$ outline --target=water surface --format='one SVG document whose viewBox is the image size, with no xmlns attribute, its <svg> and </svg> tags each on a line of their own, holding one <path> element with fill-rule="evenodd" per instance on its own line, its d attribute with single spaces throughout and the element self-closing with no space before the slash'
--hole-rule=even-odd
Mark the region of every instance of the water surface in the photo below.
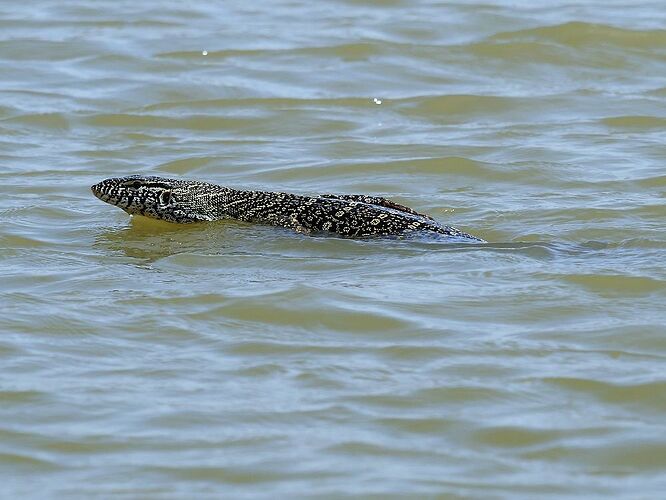
<svg viewBox="0 0 666 500">
<path fill-rule="evenodd" d="M 666 489 L 665 271 L 666 15 L 662 2 L 487 2 L 375 1 L 209 3 L 40 0 L 0 3 L 0 181 L 2 188 L 0 239 L 0 463 L 2 496 L 28 495 L 41 498 L 398 497 L 489 498 L 597 497 L 656 498 Z M 229 222 L 179 226 L 138 221 L 92 197 L 88 186 L 104 178 L 135 173 L 194 178 L 231 186 L 303 193 L 368 193 L 387 196 L 489 241 L 480 245 L 309 237 L 276 228 Z"/>
</svg>

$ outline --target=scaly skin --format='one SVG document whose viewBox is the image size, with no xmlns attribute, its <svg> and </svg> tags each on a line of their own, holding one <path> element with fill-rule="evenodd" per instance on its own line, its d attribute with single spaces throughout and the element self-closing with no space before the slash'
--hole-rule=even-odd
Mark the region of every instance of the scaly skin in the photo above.
<svg viewBox="0 0 666 500">
<path fill-rule="evenodd" d="M 285 227 L 307 234 L 318 232 L 330 232 L 346 237 L 356 237 L 402 235 L 417 233 L 434 233 L 458 239 L 473 241 L 484 241 L 450 226 L 441 225 L 432 218 L 384 198 L 361 195 L 338 195 L 328 194 L 311 197 L 279 192 L 239 190 L 198 181 L 172 179 L 150 176 L 133 175 L 126 177 L 107 179 L 91 187 L 93 194 L 103 201 L 116 206 L 132 215 L 136 214 L 177 223 L 231 219 Z"/>
</svg>

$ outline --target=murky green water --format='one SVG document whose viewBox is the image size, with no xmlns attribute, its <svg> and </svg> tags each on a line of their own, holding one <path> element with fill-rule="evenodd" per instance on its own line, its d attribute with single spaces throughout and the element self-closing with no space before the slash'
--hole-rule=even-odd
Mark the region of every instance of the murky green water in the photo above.
<svg viewBox="0 0 666 500">
<path fill-rule="evenodd" d="M 0 294 L 0 494 L 7 498 L 153 498 L 348 497 L 536 498 L 564 496 L 658 498 L 666 488 L 666 271 L 666 12 L 661 1 L 441 2 L 422 1 L 220 2 L 43 0 L 0 2 Z M 308 193 L 370 193 L 387 196 L 490 241 L 485 245 L 310 238 L 279 229 L 228 222 L 183 227 L 138 221 L 92 197 L 88 187 L 103 178 L 134 173 L 180 176 L 234 186 Z"/>
</svg>

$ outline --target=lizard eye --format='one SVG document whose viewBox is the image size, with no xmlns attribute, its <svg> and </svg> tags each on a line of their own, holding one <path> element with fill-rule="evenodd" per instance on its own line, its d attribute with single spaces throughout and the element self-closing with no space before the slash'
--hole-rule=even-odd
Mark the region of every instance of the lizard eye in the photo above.
<svg viewBox="0 0 666 500">
<path fill-rule="evenodd" d="M 141 186 L 141 182 L 137 181 L 134 181 L 131 186 L 135 189 L 139 189 Z"/>
<path fill-rule="evenodd" d="M 169 191 L 162 191 L 159 196 L 160 202 L 164 205 L 168 205 L 171 199 L 171 192 Z"/>
</svg>

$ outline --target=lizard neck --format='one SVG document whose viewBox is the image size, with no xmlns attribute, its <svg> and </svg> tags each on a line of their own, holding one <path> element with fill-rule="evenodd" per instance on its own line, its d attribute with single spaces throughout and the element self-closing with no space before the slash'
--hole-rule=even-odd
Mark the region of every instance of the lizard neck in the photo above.
<svg viewBox="0 0 666 500">
<path fill-rule="evenodd" d="M 242 190 L 224 187 L 219 191 L 213 203 L 217 218 L 231 218 L 251 222 L 266 222 L 274 224 L 291 215 L 297 208 L 295 202 L 302 197 L 291 194 L 277 192 L 246 190 Z"/>
</svg>

